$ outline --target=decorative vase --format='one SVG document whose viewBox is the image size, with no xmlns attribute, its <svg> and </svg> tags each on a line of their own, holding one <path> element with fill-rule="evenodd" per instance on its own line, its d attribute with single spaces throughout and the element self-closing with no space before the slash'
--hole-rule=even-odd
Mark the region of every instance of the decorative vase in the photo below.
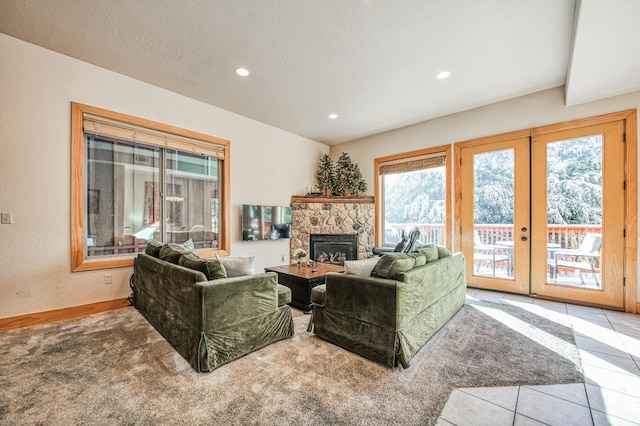
<svg viewBox="0 0 640 426">
<path fill-rule="evenodd" d="M 297 260 L 297 266 L 299 269 L 302 265 L 302 258 L 298 257 Z"/>
</svg>

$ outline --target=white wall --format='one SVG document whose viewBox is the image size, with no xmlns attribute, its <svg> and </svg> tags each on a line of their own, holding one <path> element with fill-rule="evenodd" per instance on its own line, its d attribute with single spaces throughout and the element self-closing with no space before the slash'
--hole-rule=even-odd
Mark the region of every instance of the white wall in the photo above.
<svg viewBox="0 0 640 426">
<path fill-rule="evenodd" d="M 331 156 L 335 160 L 342 151 L 348 152 L 354 162 L 358 163 L 370 189 L 369 193 L 373 193 L 374 165 L 375 158 L 432 147 L 453 144 L 477 138 L 525 129 L 627 110 L 640 108 L 640 92 L 614 97 L 599 101 L 571 107 L 564 107 L 564 86 L 548 90 L 428 121 L 331 147 Z M 638 300 L 640 303 L 640 291 L 638 291 Z"/>
<path fill-rule="evenodd" d="M 231 254 L 235 256 L 255 255 L 257 271 L 267 266 L 282 264 L 281 255 L 288 255 L 289 240 L 252 242 L 241 242 L 240 222 L 240 204 L 290 205 L 290 195 L 304 195 L 307 185 L 313 182 L 316 164 L 321 155 L 330 150 L 327 146 L 244 117 L 117 74 L 106 70 L 0 34 L 0 211 L 13 213 L 13 225 L 0 225 L 0 318 L 4 318 L 127 297 L 130 292 L 128 281 L 133 268 L 70 273 L 70 102 L 77 102 L 155 121 L 231 140 L 231 189 L 232 237 Z M 113 285 L 104 285 L 105 273 L 113 274 Z"/>
</svg>

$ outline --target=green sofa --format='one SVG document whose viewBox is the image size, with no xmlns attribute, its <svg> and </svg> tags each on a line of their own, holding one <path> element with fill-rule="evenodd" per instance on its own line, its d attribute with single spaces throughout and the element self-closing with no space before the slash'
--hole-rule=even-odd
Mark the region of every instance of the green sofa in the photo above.
<svg viewBox="0 0 640 426">
<path fill-rule="evenodd" d="M 132 284 L 134 305 L 155 328 L 189 363 L 197 372 L 209 372 L 222 365 L 275 342 L 292 336 L 294 331 L 291 310 L 287 304 L 292 300 L 289 288 L 277 284 L 277 273 L 262 273 L 251 275 L 208 280 L 204 273 L 141 253 L 135 258 Z"/>
<path fill-rule="evenodd" d="M 437 254 L 427 264 L 420 253 L 400 254 L 383 254 L 373 270 L 373 277 L 346 273 L 329 273 L 325 284 L 314 288 L 310 299 L 314 305 L 308 329 L 323 339 L 390 368 L 400 366 L 408 369 L 412 356 L 465 304 L 466 294 L 465 259 L 461 252 L 451 255 L 445 250 L 440 259 Z"/>
</svg>

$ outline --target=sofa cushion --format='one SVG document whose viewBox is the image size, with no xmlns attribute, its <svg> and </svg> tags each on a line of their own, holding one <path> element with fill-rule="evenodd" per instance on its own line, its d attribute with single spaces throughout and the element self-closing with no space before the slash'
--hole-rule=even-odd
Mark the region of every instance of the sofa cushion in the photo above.
<svg viewBox="0 0 640 426">
<path fill-rule="evenodd" d="M 151 241 L 146 245 L 145 250 L 145 254 L 152 256 L 159 259 L 160 257 L 160 251 L 164 244 L 162 242 L 153 240 L 155 241 Z"/>
<path fill-rule="evenodd" d="M 350 274 L 362 276 L 371 276 L 373 270 L 380 258 L 376 257 L 372 258 L 359 260 L 348 260 L 344 262 L 344 266 L 346 274 Z"/>
<path fill-rule="evenodd" d="M 382 255 L 373 270 L 372 275 L 374 277 L 391 279 L 395 279 L 400 274 L 414 267 L 415 265 L 415 257 L 409 254 L 401 253 L 390 253 Z"/>
<path fill-rule="evenodd" d="M 171 243 L 166 243 L 160 250 L 160 259 L 174 264 L 178 264 L 180 257 L 185 254 L 193 253 L 193 250 L 190 250 L 181 244 Z"/>
<path fill-rule="evenodd" d="M 224 267 L 227 273 L 227 277 L 235 277 L 255 274 L 255 256 L 246 257 L 242 257 L 220 256 L 216 255 L 216 259 L 220 261 Z"/>
<path fill-rule="evenodd" d="M 415 259 L 415 263 L 414 267 L 422 266 L 423 265 L 427 263 L 427 257 L 423 254 L 419 252 L 409 252 L 411 253 L 406 253 Z"/>
<path fill-rule="evenodd" d="M 423 254 L 426 258 L 426 263 L 429 263 L 438 259 L 439 257 L 439 252 L 437 246 L 432 244 L 428 244 L 422 246 L 417 249 L 418 253 L 419 253 Z"/>
<path fill-rule="evenodd" d="M 205 274 L 208 280 L 213 280 L 227 278 L 226 270 L 220 261 L 216 259 L 202 259 L 194 254 L 190 253 L 181 256 L 178 263 L 180 266 L 184 266 L 190 269 L 197 270 Z"/>
<path fill-rule="evenodd" d="M 439 259 L 440 258 L 451 256 L 451 254 L 449 250 L 444 246 L 441 246 L 437 245 L 438 255 Z"/>
</svg>

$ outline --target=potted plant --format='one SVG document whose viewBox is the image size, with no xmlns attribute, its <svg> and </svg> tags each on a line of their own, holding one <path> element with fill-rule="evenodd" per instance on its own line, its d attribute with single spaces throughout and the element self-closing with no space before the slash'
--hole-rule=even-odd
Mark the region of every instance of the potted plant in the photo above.
<svg viewBox="0 0 640 426">
<path fill-rule="evenodd" d="M 303 249 L 297 249 L 294 253 L 294 258 L 296 258 L 296 262 L 298 267 L 301 267 L 303 260 L 307 255 L 307 252 Z"/>
</svg>

